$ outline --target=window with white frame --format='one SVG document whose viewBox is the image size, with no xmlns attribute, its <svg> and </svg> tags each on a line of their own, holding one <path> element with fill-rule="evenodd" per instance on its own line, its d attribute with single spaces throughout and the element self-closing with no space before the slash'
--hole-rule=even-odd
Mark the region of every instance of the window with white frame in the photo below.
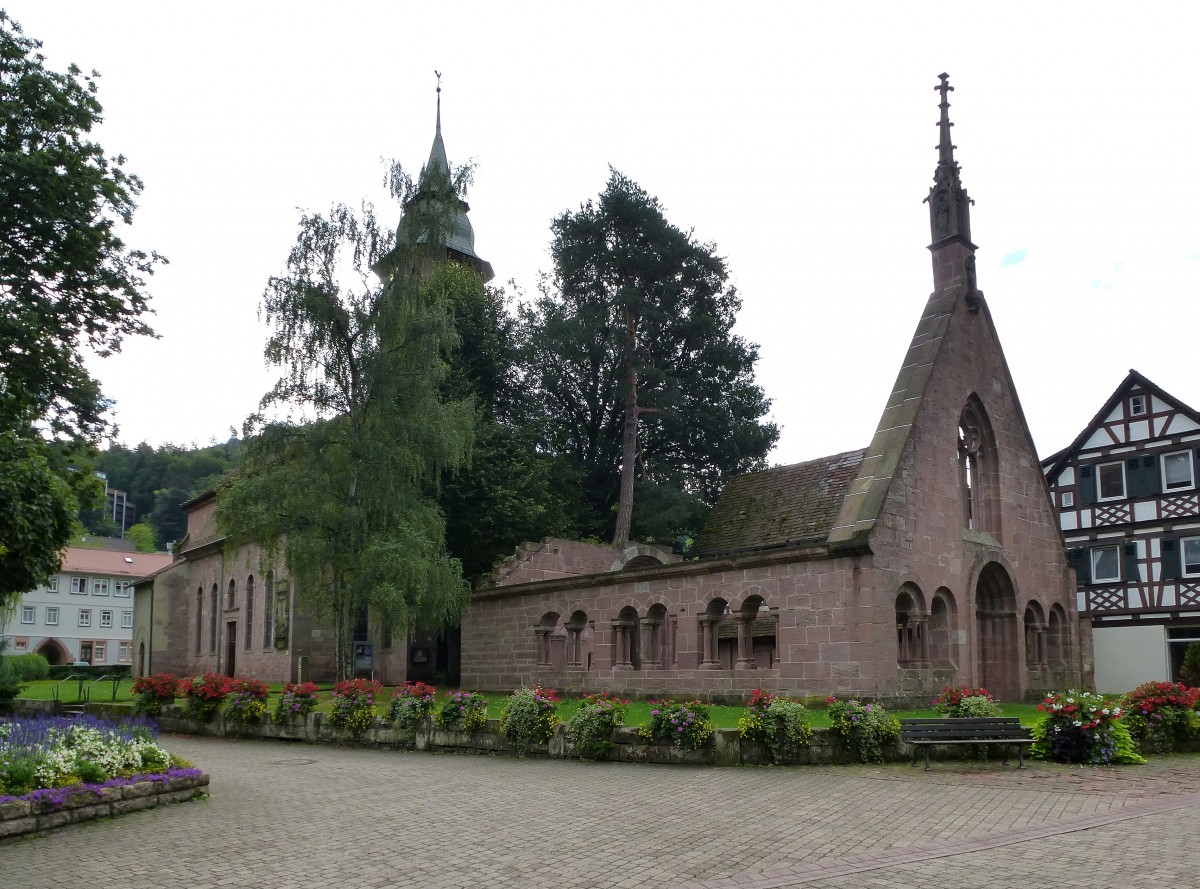
<svg viewBox="0 0 1200 889">
<path fill-rule="evenodd" d="M 1182 575 L 1187 576 L 1200 576 L 1200 537 L 1189 537 L 1180 539 L 1180 552 Z"/>
<path fill-rule="evenodd" d="M 59 591 L 59 580 L 58 576 L 53 576 L 48 579 L 47 584 L 47 588 L 49 592 L 56 593 Z"/>
<path fill-rule="evenodd" d="M 1163 491 L 1185 490 L 1194 487 L 1193 457 L 1190 451 L 1185 451 L 1163 455 L 1161 462 L 1162 466 Z"/>
<path fill-rule="evenodd" d="M 59 608 L 54 606 L 47 606 L 45 614 L 45 622 L 47 626 L 57 626 L 59 623 Z"/>
<path fill-rule="evenodd" d="M 1066 491 L 1060 493 L 1060 505 L 1065 508 L 1074 506 L 1074 492 L 1070 491 Z"/>
<path fill-rule="evenodd" d="M 1107 500 L 1122 499 L 1126 496 L 1125 473 L 1125 462 L 1118 461 L 1113 463 L 1101 464 L 1097 467 L 1098 483 L 1098 499 L 1102 501 Z"/>
<path fill-rule="evenodd" d="M 33 624 L 35 621 L 35 606 L 21 606 L 20 621 L 23 624 Z"/>
<path fill-rule="evenodd" d="M 79 609 L 77 622 L 79 627 L 91 627 L 91 609 Z"/>
<path fill-rule="evenodd" d="M 90 663 L 97 664 L 101 664 L 106 662 L 106 643 L 103 641 L 95 641 L 93 648 L 93 659 Z"/>
<path fill-rule="evenodd" d="M 1133 395 L 1130 400 L 1130 415 L 1135 417 L 1146 415 L 1146 395 Z"/>
<path fill-rule="evenodd" d="M 1092 547 L 1091 552 L 1091 574 L 1093 583 L 1117 582 L 1121 580 L 1120 567 L 1120 547 L 1116 545 L 1108 546 Z"/>
<path fill-rule="evenodd" d="M 78 595 L 87 595 L 87 577 L 73 576 L 71 579 L 71 593 Z"/>
<path fill-rule="evenodd" d="M 118 580 L 114 582 L 114 596 L 121 597 L 129 597 L 132 586 L 131 582 L 123 580 Z"/>
<path fill-rule="evenodd" d="M 92 596 L 109 596 L 109 583 L 108 579 L 95 579 L 93 583 L 92 592 Z"/>
<path fill-rule="evenodd" d="M 113 624 L 113 610 L 100 610 L 100 622 L 99 626 L 102 628 L 112 628 Z"/>
<path fill-rule="evenodd" d="M 133 627 L 133 610 L 123 610 L 121 617 L 121 627 L 127 629 Z"/>
<path fill-rule="evenodd" d="M 119 648 L 118 661 L 121 663 L 129 663 L 131 660 L 131 643 L 126 641 L 119 642 Z"/>
</svg>

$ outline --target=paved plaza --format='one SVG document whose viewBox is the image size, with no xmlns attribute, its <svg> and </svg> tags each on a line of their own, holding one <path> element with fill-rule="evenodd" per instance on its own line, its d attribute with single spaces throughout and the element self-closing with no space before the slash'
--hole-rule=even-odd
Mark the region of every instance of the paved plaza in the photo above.
<svg viewBox="0 0 1200 889">
<path fill-rule="evenodd" d="M 936 763 L 930 774 L 903 764 L 874 767 L 700 768 L 410 753 L 267 742 L 168 736 L 163 744 L 211 773 L 209 799 L 67 828 L 43 836 L 0 843 L 0 886 L 33 889 L 86 884 L 103 887 L 252 887 L 268 889 L 391 887 L 687 887 L 693 889 L 782 889 L 786 887 L 1075 887 L 1200 886 L 1200 853 L 1194 825 L 1200 815 L 1200 757 L 1161 758 L 1142 768 L 1084 769 L 1038 763 L 1023 772 L 998 764 Z"/>
</svg>

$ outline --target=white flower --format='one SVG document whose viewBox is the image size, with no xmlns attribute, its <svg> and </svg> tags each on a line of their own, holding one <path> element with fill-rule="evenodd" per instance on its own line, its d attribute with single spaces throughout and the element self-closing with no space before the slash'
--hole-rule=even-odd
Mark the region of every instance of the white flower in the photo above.
<svg viewBox="0 0 1200 889">
<path fill-rule="evenodd" d="M 1077 727 L 1081 726 L 1081 722 L 1080 720 L 1076 720 L 1074 721 L 1073 722 L 1073 726 Z"/>
</svg>

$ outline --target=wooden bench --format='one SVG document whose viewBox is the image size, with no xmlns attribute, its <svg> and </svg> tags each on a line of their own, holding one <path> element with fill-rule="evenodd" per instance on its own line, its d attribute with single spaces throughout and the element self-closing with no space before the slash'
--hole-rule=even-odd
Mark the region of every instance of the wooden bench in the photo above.
<svg viewBox="0 0 1200 889">
<path fill-rule="evenodd" d="M 975 718 L 924 718 L 900 719 L 901 739 L 913 746 L 913 768 L 917 763 L 917 747 L 924 747 L 925 771 L 930 770 L 929 748 L 937 745 L 1000 744 L 1005 745 L 1004 766 L 1008 763 L 1009 745 L 1016 747 L 1019 754 L 1019 768 L 1024 769 L 1024 748 L 1034 742 L 1017 717 L 979 717 Z"/>
</svg>

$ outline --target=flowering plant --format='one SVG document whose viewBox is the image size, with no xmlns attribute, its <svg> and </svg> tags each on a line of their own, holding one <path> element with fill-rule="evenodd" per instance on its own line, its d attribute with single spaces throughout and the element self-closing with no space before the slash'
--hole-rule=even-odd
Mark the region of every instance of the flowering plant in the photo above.
<svg viewBox="0 0 1200 889">
<path fill-rule="evenodd" d="M 612 734 L 616 726 L 623 724 L 625 712 L 630 702 L 605 692 L 583 696 L 578 708 L 566 725 L 565 731 L 567 739 L 573 746 L 576 754 L 582 758 L 591 759 L 602 759 L 612 747 Z"/>
<path fill-rule="evenodd" d="M 1118 763 L 1141 763 L 1146 761 L 1137 753 L 1129 731 L 1122 721 L 1123 709 L 1115 702 L 1099 694 L 1070 690 L 1048 694 L 1037 708 L 1044 714 L 1031 731 L 1035 741 L 1031 748 L 1031 757 L 1071 763 L 1113 764 Z"/>
<path fill-rule="evenodd" d="M 1198 722 L 1195 708 L 1200 697 L 1200 688 L 1189 688 L 1183 683 L 1149 682 L 1139 686 L 1125 696 L 1123 720 L 1141 752 L 1169 753 L 1197 735 Z"/>
<path fill-rule="evenodd" d="M 134 710 L 141 715 L 154 716 L 161 712 L 163 705 L 173 702 L 179 686 L 179 678 L 173 673 L 158 673 L 153 675 L 136 677 L 131 690 L 136 697 Z"/>
<path fill-rule="evenodd" d="M 59 788 L 86 782 L 104 782 L 114 778 L 167 768 L 176 764 L 169 753 L 156 744 L 157 728 L 153 723 L 141 717 L 118 722 L 88 715 L 75 717 L 51 717 L 43 716 L 0 721 L 0 795 L 21 795 L 44 788 Z"/>
<path fill-rule="evenodd" d="M 639 729 L 639 734 L 648 741 L 689 750 L 698 749 L 711 741 L 713 730 L 709 714 L 711 706 L 698 700 L 679 702 L 673 700 L 659 701 L 651 700 L 650 724 Z"/>
<path fill-rule="evenodd" d="M 280 696 L 277 700 L 273 719 L 277 724 L 293 718 L 304 718 L 316 708 L 318 701 L 317 696 L 320 688 L 313 682 L 306 682 L 301 684 L 289 683 L 284 685 Z"/>
<path fill-rule="evenodd" d="M 231 684 L 229 677 L 211 672 L 207 672 L 202 675 L 182 679 L 177 690 L 186 698 L 186 713 L 188 717 L 202 721 L 209 721 L 220 707 L 230 690 Z"/>
<path fill-rule="evenodd" d="M 407 683 L 394 689 L 388 707 L 387 719 L 397 730 L 403 733 L 407 742 L 411 744 L 415 739 L 415 733 L 418 725 L 432 713 L 436 695 L 436 688 L 422 681 Z"/>
<path fill-rule="evenodd" d="M 996 703 L 993 697 L 986 689 L 946 685 L 938 695 L 931 702 L 932 707 L 944 717 L 957 718 L 997 717 L 1002 715 L 1002 710 Z"/>
<path fill-rule="evenodd" d="M 227 718 L 242 724 L 252 724 L 260 722 L 266 712 L 269 689 L 268 684 L 258 679 L 237 678 L 230 685 L 230 693 L 226 701 L 225 714 Z"/>
<path fill-rule="evenodd" d="M 501 730 L 513 745 L 518 754 L 523 756 L 534 747 L 548 742 L 560 720 L 556 714 L 556 708 L 562 702 L 555 689 L 547 689 L 536 685 L 531 687 L 523 687 L 515 691 L 506 703 L 501 714 Z"/>
<path fill-rule="evenodd" d="M 382 690 L 382 684 L 376 680 L 359 678 L 338 682 L 333 690 L 331 711 L 328 720 L 333 727 L 347 731 L 354 737 L 359 737 L 371 727 L 375 720 L 375 700 Z"/>
<path fill-rule="evenodd" d="M 831 696 L 826 699 L 830 728 L 850 753 L 861 762 L 883 762 L 883 745 L 894 743 L 899 737 L 900 729 L 898 720 L 881 705 L 868 703 L 864 704 L 856 700 L 840 701 Z"/>
<path fill-rule="evenodd" d="M 434 721 L 442 728 L 453 731 L 475 732 L 485 727 L 487 720 L 487 701 L 482 695 L 468 691 L 456 690 L 449 693 L 437 706 L 434 713 Z"/>
<path fill-rule="evenodd" d="M 738 720 L 740 737 L 766 744 L 775 763 L 782 763 L 794 760 L 811 743 L 812 733 L 806 708 L 799 702 L 757 688 L 747 706 L 747 714 Z"/>
</svg>

